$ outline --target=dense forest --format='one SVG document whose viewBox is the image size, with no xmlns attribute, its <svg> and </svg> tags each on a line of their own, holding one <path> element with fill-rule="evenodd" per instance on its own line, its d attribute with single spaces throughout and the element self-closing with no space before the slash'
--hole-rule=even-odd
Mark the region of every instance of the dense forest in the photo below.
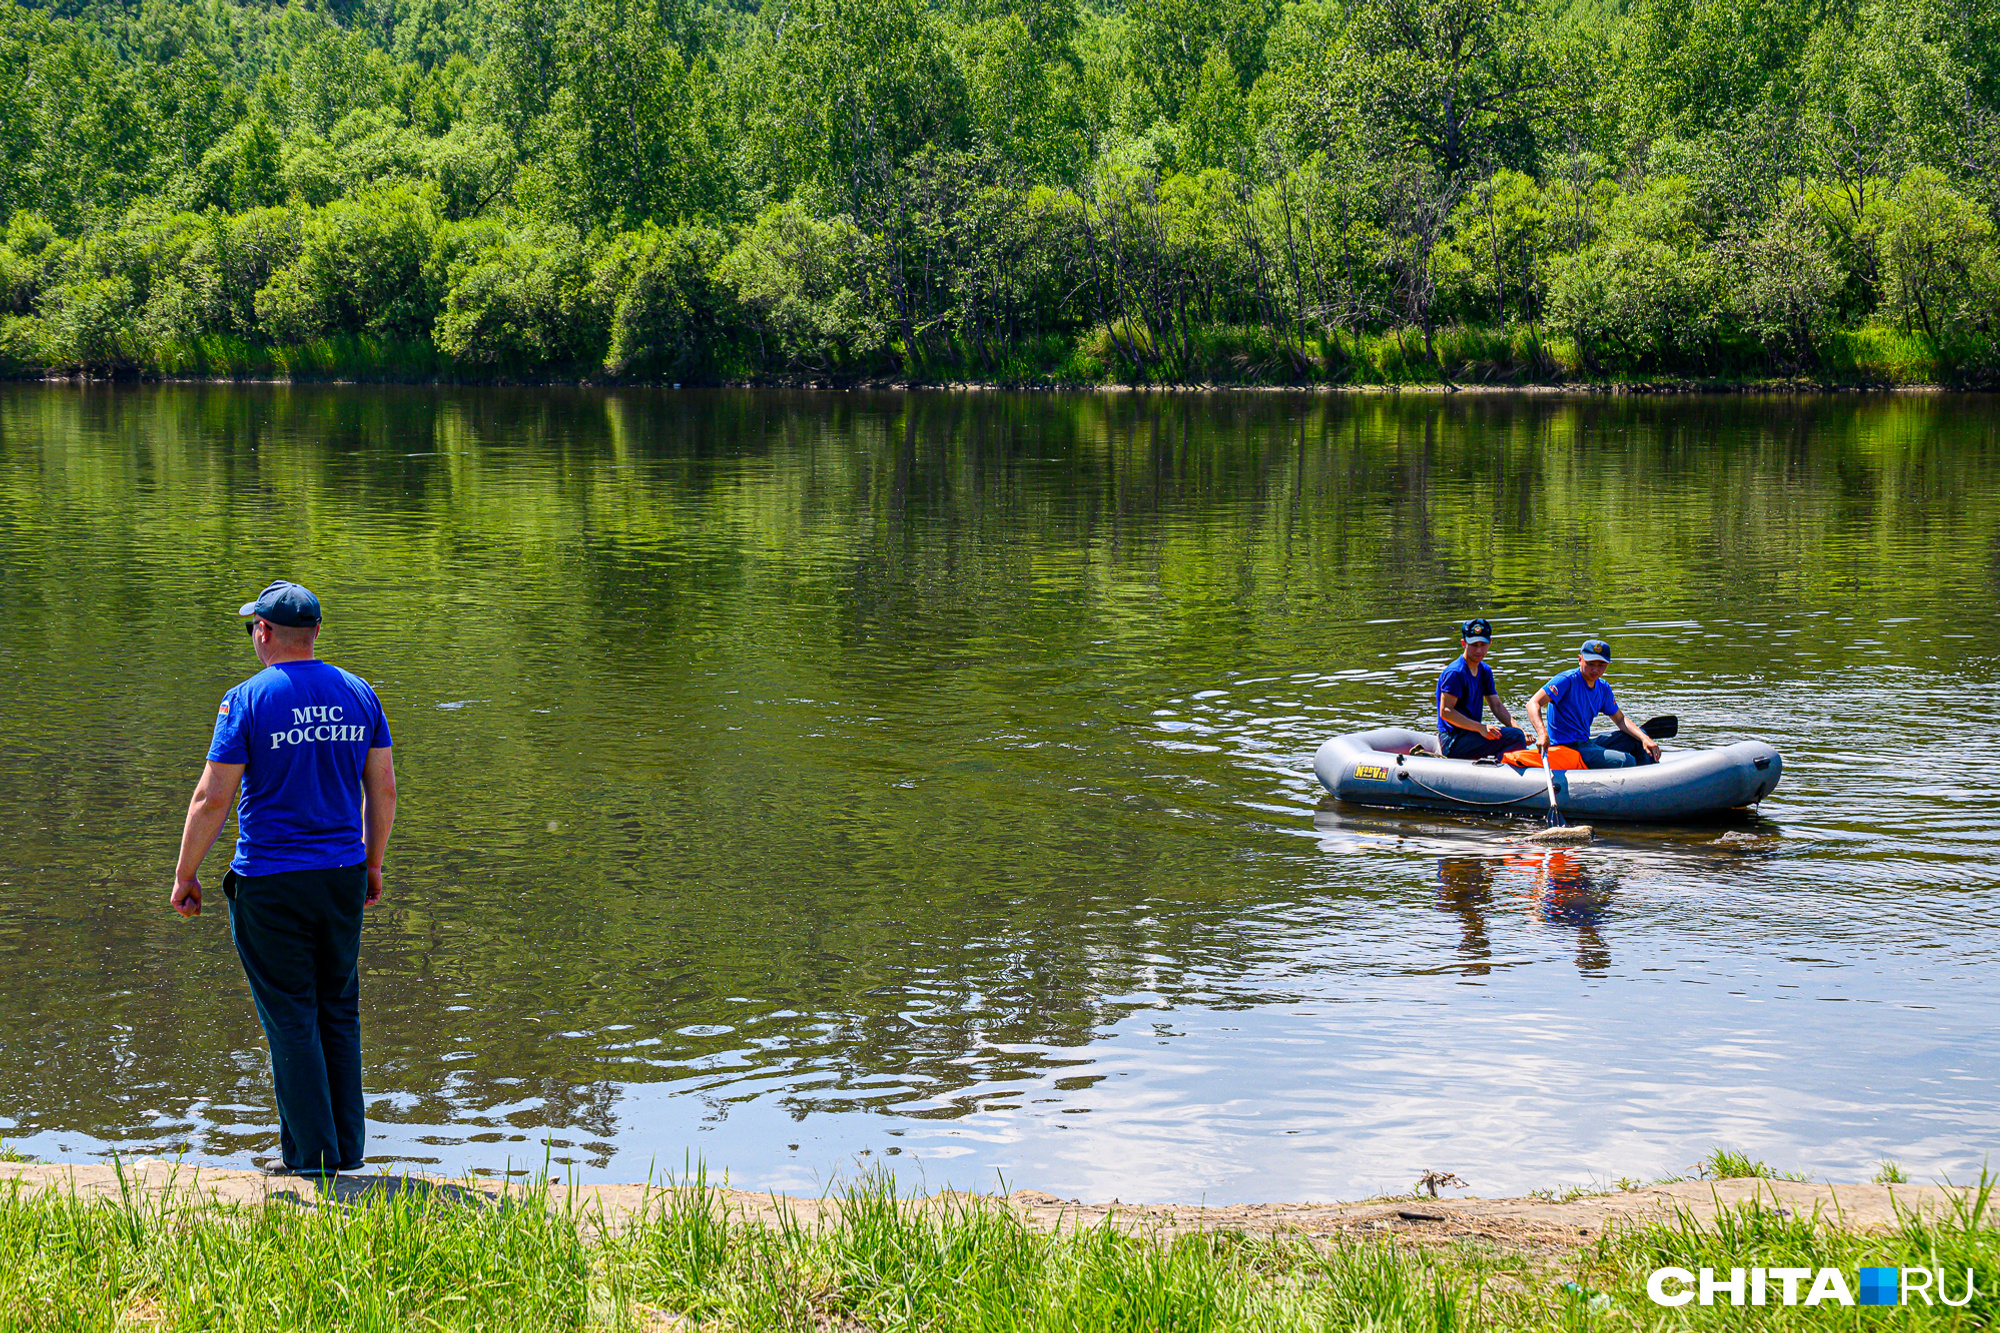
<svg viewBox="0 0 2000 1333">
<path fill-rule="evenodd" d="M 1241 0 L 329 0 L 278 7 L 249 0 L 8 0 L 0 19 L 0 368 L 12 374 L 341 375 L 467 379 L 1271 382 L 1709 377 L 1991 381 L 2000 365 L 2000 0 Z"/>
</svg>

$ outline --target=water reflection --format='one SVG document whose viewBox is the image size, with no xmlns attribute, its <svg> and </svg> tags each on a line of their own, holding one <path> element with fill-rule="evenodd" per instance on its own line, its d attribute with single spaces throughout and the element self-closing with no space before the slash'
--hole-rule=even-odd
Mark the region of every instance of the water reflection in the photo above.
<svg viewBox="0 0 2000 1333">
<path fill-rule="evenodd" d="M 1611 964 L 1611 953 L 1600 929 L 1608 914 L 1616 882 L 1608 867 L 1569 847 L 1524 849 L 1499 857 L 1447 856 L 1439 859 L 1437 869 L 1437 903 L 1439 910 L 1457 916 L 1462 931 L 1458 947 L 1466 976 L 1488 976 L 1493 954 L 1487 919 L 1495 911 L 1525 910 L 1541 923 L 1576 931 L 1575 960 L 1578 970 L 1586 975 L 1604 972 Z"/>
<path fill-rule="evenodd" d="M 1461 924 L 1461 937 L 1457 951 L 1466 961 L 1463 970 L 1467 975 L 1484 976 L 1490 974 L 1492 951 L 1486 920 L 1493 903 L 1494 861 L 1481 857 L 1445 857 L 1438 860 L 1438 909 L 1458 916 Z"/>
</svg>

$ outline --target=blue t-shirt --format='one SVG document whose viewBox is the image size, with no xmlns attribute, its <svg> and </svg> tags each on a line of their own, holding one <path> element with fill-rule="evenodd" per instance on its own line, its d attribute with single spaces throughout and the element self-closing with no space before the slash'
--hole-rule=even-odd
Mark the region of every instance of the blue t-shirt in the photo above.
<svg viewBox="0 0 2000 1333">
<path fill-rule="evenodd" d="M 310 660 L 274 664 L 229 691 L 220 703 L 208 760 L 245 766 L 238 804 L 239 839 L 231 867 L 241 876 L 258 876 L 288 871 L 341 868 L 362 863 L 366 857 L 362 774 L 369 749 L 391 747 L 390 730 L 378 699 L 368 682 L 329 663 Z"/>
<path fill-rule="evenodd" d="M 1439 737 L 1449 740 L 1455 728 L 1442 716 L 1442 696 L 1448 693 L 1457 697 L 1457 709 L 1476 722 L 1483 719 L 1483 700 L 1498 693 L 1493 672 L 1485 661 L 1480 662 L 1475 671 L 1461 655 L 1438 678 L 1435 721 Z"/>
<path fill-rule="evenodd" d="M 1601 678 L 1593 685 L 1586 684 L 1580 669 L 1572 668 L 1552 678 L 1543 688 L 1551 701 L 1545 719 L 1551 745 L 1574 745 L 1589 739 L 1591 727 L 1597 716 L 1610 716 L 1620 710 L 1609 682 Z"/>
</svg>

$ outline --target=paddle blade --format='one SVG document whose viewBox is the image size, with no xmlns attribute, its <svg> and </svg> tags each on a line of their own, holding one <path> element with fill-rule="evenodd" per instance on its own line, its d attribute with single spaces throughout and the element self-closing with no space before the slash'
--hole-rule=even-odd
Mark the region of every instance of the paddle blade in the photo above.
<svg viewBox="0 0 2000 1333">
<path fill-rule="evenodd" d="M 1643 734 L 1652 739 L 1659 740 L 1674 738 L 1678 733 L 1678 719 L 1676 715 L 1666 715 L 1650 719 L 1642 724 L 1640 729 Z"/>
<path fill-rule="evenodd" d="M 1527 836 L 1525 841 L 1541 844 L 1581 844 L 1593 841 L 1594 835 L 1592 825 L 1567 825 L 1547 828 Z"/>
</svg>

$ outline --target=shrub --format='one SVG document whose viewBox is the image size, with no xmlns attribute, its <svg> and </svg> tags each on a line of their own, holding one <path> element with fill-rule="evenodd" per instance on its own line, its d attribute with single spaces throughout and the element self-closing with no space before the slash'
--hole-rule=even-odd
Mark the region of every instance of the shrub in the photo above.
<svg viewBox="0 0 2000 1333">
<path fill-rule="evenodd" d="M 1994 224 L 1981 207 L 1953 188 L 1941 173 L 1927 167 L 1913 170 L 1870 205 L 1870 222 L 1883 262 L 1883 311 L 1907 325 L 1921 328 L 1934 343 L 1944 343 L 1951 335 L 1973 329 L 1990 333 L 1996 308 L 2000 308 L 2000 253 L 1996 253 Z"/>
<path fill-rule="evenodd" d="M 603 341 L 603 316 L 592 300 L 589 252 L 584 239 L 574 227 L 560 224 L 518 233 L 489 232 L 491 243 L 471 250 L 450 264 L 443 307 L 437 326 L 438 349 L 457 362 L 484 370 L 525 372 L 548 367 L 571 367 L 594 362 Z"/>
<path fill-rule="evenodd" d="M 603 366 L 612 375 L 697 379 L 711 378 L 741 316 L 733 293 L 713 275 L 727 247 L 722 234 L 712 228 L 688 226 L 666 231 L 651 227 L 628 238 L 621 283 L 611 321 L 610 342 Z"/>
<path fill-rule="evenodd" d="M 1726 329 L 1725 277 L 1699 227 L 1695 200 L 1688 182 L 1676 176 L 1650 180 L 1643 192 L 1619 197 L 1609 208 L 1601 233 L 1590 243 L 1553 263 L 1549 294 L 1549 322 L 1575 340 L 1587 369 L 1634 370 L 1659 364 L 1699 365 L 1713 360 Z"/>
<path fill-rule="evenodd" d="M 1796 369 L 1818 364 L 1820 348 L 1845 276 L 1832 253 L 1824 230 L 1803 200 L 1793 200 L 1780 207 L 1757 229 L 1738 239 L 1731 249 L 1734 302 L 1745 327 L 1765 344 L 1781 363 Z"/>
<path fill-rule="evenodd" d="M 197 169 L 201 204 L 232 211 L 266 207 L 279 203 L 286 193 L 283 153 L 280 139 L 260 114 L 229 129 L 206 151 Z"/>
<path fill-rule="evenodd" d="M 104 373 L 133 368 L 138 362 L 143 343 L 138 326 L 137 295 L 133 282 L 121 273 L 108 276 L 84 276 L 56 285 L 43 300 L 44 353 L 56 368 Z"/>
<path fill-rule="evenodd" d="M 800 203 L 788 203 L 767 208 L 717 266 L 717 278 L 740 300 L 764 358 L 785 365 L 821 370 L 847 369 L 880 353 L 886 346 L 886 331 L 879 311 L 868 296 L 864 269 L 871 242 L 845 218 L 819 219 Z"/>
<path fill-rule="evenodd" d="M 38 213 L 25 210 L 14 215 L 7 227 L 4 244 L 0 246 L 0 313 L 29 314 L 49 277 L 65 256 L 68 247 L 58 239 L 55 229 Z"/>
<path fill-rule="evenodd" d="M 427 260 L 439 221 L 431 197 L 422 190 L 396 184 L 335 202 L 305 218 L 298 259 L 275 271 L 255 299 L 256 319 L 268 337 L 279 343 L 296 343 L 331 334 L 365 333 L 407 338 L 428 335 L 438 306 Z"/>
</svg>

